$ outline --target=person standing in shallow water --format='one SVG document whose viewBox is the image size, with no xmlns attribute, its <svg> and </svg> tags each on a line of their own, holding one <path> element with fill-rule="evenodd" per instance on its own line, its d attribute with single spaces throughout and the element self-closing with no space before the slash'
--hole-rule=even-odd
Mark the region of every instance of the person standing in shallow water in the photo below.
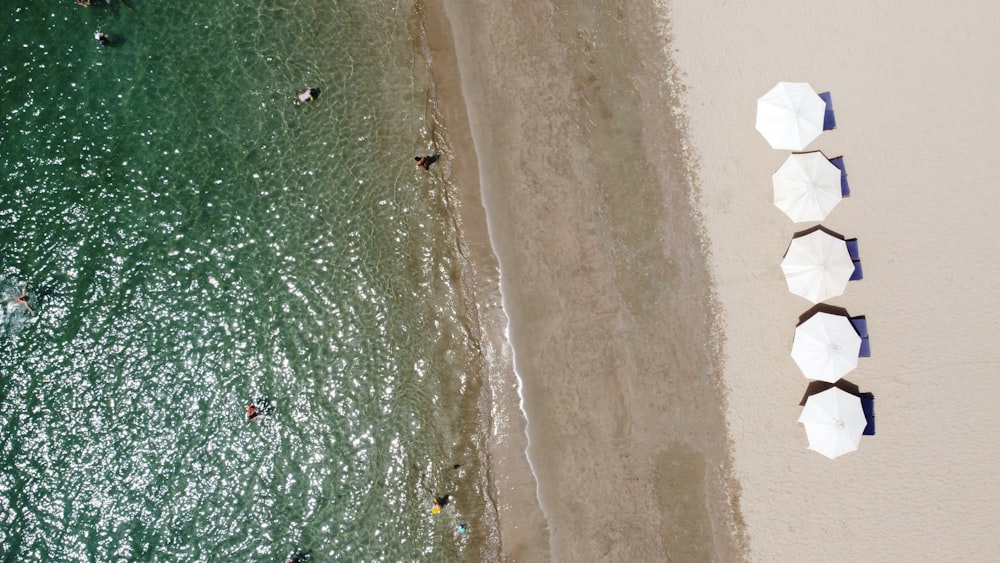
<svg viewBox="0 0 1000 563">
<path fill-rule="evenodd" d="M 430 156 L 419 156 L 415 157 L 416 165 L 422 167 L 426 170 L 429 170 L 430 166 L 435 163 L 440 159 L 440 154 L 435 154 Z"/>
<path fill-rule="evenodd" d="M 451 494 L 446 494 L 441 496 L 434 496 L 433 501 L 432 514 L 439 514 L 443 508 L 443 507 L 448 505 L 451 500 Z"/>
</svg>

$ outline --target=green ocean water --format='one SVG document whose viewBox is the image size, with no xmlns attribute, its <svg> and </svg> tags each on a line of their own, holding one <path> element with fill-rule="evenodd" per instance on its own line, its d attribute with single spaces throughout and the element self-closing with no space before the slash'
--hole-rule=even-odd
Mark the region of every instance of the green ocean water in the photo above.
<svg viewBox="0 0 1000 563">
<path fill-rule="evenodd" d="M 444 561 L 480 559 L 475 489 L 477 461 L 459 405 L 475 401 L 476 358 L 463 327 L 453 224 L 446 209 L 442 177 L 414 167 L 413 155 L 432 149 L 426 77 L 416 59 L 409 3 L 389 0 L 328 1 L 312 0 L 173 2 L 130 0 L 84 8 L 68 0 L 0 3 L 0 295 L 6 299 L 0 309 L 0 549 L 4 561 L 283 561 L 298 550 L 312 561 Z M 247 402 L 267 397 L 274 409 L 261 421 L 246 421 Z M 456 494 L 441 515 L 430 515 L 432 494 Z M 297 105 L 293 94 L 306 86 L 321 90 L 317 101 Z M 25 285 L 32 314 L 13 299 Z M 102 48 L 93 38 L 100 27 L 112 43 Z"/>
</svg>

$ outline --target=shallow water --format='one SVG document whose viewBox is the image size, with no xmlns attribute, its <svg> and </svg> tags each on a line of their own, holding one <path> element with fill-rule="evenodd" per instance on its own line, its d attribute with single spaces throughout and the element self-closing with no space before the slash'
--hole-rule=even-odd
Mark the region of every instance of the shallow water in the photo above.
<svg viewBox="0 0 1000 563">
<path fill-rule="evenodd" d="M 11 300 L 0 311 L 0 548 L 6 560 L 123 561 L 278 560 L 301 548 L 316 560 L 442 560 L 466 558 L 471 538 L 454 532 L 457 523 L 473 517 L 459 500 L 431 519 L 430 496 L 453 491 L 465 476 L 458 404 L 476 376 L 453 281 L 456 265 L 453 227 L 442 201 L 439 176 L 414 168 L 412 157 L 431 146 L 425 119 L 427 84 L 414 63 L 406 3 L 368 0 L 363 8 L 313 1 L 210 3 L 167 3 L 132 0 L 104 6 L 5 3 L 0 10 L 0 97 L 2 101 L 0 217 L 0 295 L 17 296 L 25 283 L 33 315 Z M 247 423 L 244 405 L 258 396 L 270 398 L 274 410 L 260 422 Z M 293 104 L 295 90 L 309 86 L 321 89 L 311 104 Z M 92 37 L 98 27 L 109 35 L 111 47 L 100 47 Z"/>
</svg>

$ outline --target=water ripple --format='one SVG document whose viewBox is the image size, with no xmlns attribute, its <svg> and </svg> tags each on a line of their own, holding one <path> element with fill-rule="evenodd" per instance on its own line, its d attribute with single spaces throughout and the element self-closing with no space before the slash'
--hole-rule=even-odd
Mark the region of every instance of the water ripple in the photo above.
<svg viewBox="0 0 1000 563">
<path fill-rule="evenodd" d="M 374 1 L 363 11 L 302 0 L 289 3 L 184 4 L 115 1 L 110 8 L 5 4 L 0 13 L 4 58 L 0 63 L 0 99 L 4 99 L 0 165 L 6 186 L 0 194 L 0 296 L 14 297 L 26 283 L 34 316 L 8 298 L 0 310 L 0 400 L 0 454 L 7 470 L 0 472 L 0 550 L 20 560 L 122 561 L 278 560 L 297 548 L 309 549 L 319 560 L 456 560 L 464 557 L 447 532 L 448 520 L 428 518 L 429 496 L 455 486 L 447 471 L 455 459 L 461 422 L 446 406 L 471 361 L 456 310 L 451 222 L 411 162 L 425 108 L 420 80 L 414 78 L 404 10 L 394 1 Z M 260 397 L 269 397 L 275 410 L 259 422 L 246 422 L 244 405 Z M 298 107 L 290 101 L 294 89 L 307 83 L 323 90 L 319 103 Z M 95 45 L 89 30 L 101 26 L 117 44 L 109 50 Z"/>
</svg>

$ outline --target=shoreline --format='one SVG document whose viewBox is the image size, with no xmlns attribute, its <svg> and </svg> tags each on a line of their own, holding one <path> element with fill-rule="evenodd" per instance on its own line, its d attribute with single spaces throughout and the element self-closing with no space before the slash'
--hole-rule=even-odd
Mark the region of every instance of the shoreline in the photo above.
<svg viewBox="0 0 1000 563">
<path fill-rule="evenodd" d="M 474 547 L 482 560 L 543 560 L 548 558 L 541 548 L 547 548 L 547 524 L 537 504 L 534 473 L 524 454 L 527 444 L 524 415 L 520 405 L 520 383 L 514 370 L 511 346 L 507 338 L 508 319 L 503 307 L 499 264 L 493 250 L 480 191 L 478 159 L 468 120 L 468 113 L 462 94 L 451 24 L 441 3 L 432 2 L 415 6 L 421 34 L 421 51 L 430 79 L 434 143 L 447 149 L 440 163 L 445 184 L 444 188 L 450 215 L 455 222 L 458 249 L 463 261 L 459 280 L 469 321 L 468 332 L 481 360 L 478 377 L 483 381 L 473 417 L 477 422 L 476 441 L 480 467 L 474 487 L 485 501 L 485 512 L 477 528 L 486 532 L 477 534 L 483 543 Z"/>
<path fill-rule="evenodd" d="M 665 38 L 652 10 L 600 7 L 594 13 L 541 3 L 514 13 L 508 7 L 444 1 L 444 10 L 452 35 L 458 83 L 438 89 L 443 108 L 466 107 L 467 146 L 477 158 L 476 183 L 454 179 L 462 196 L 462 234 L 483 231 L 464 224 L 470 208 L 487 228 L 488 238 L 474 240 L 490 265 L 476 269 L 477 287 L 500 290 L 502 304 L 487 300 L 487 311 L 496 315 L 492 330 L 506 328 L 510 348 L 497 333 L 495 351 L 516 364 L 528 433 L 519 438 L 514 415 L 503 424 L 506 443 L 491 449 L 491 459 L 504 555 L 508 560 L 666 559 L 732 560 L 745 557 L 738 485 L 731 478 L 717 327 L 704 240 L 698 222 L 697 196 L 684 159 L 684 140 L 675 116 L 639 114 L 677 105 L 667 81 L 672 69 L 652 68 L 633 74 L 619 63 L 640 64 L 651 51 L 641 40 L 655 39 L 654 54 L 662 56 Z M 516 380 L 513 369 L 490 377 L 494 390 L 511 391 Z M 593 50 L 592 44 L 610 39 L 624 44 L 623 50 Z M 592 26 L 593 36 L 580 36 L 573 25 Z M 447 48 L 431 44 L 436 66 Z M 458 110 L 447 120 L 449 129 L 464 119 Z M 507 415 L 520 414 L 507 402 Z"/>
</svg>

